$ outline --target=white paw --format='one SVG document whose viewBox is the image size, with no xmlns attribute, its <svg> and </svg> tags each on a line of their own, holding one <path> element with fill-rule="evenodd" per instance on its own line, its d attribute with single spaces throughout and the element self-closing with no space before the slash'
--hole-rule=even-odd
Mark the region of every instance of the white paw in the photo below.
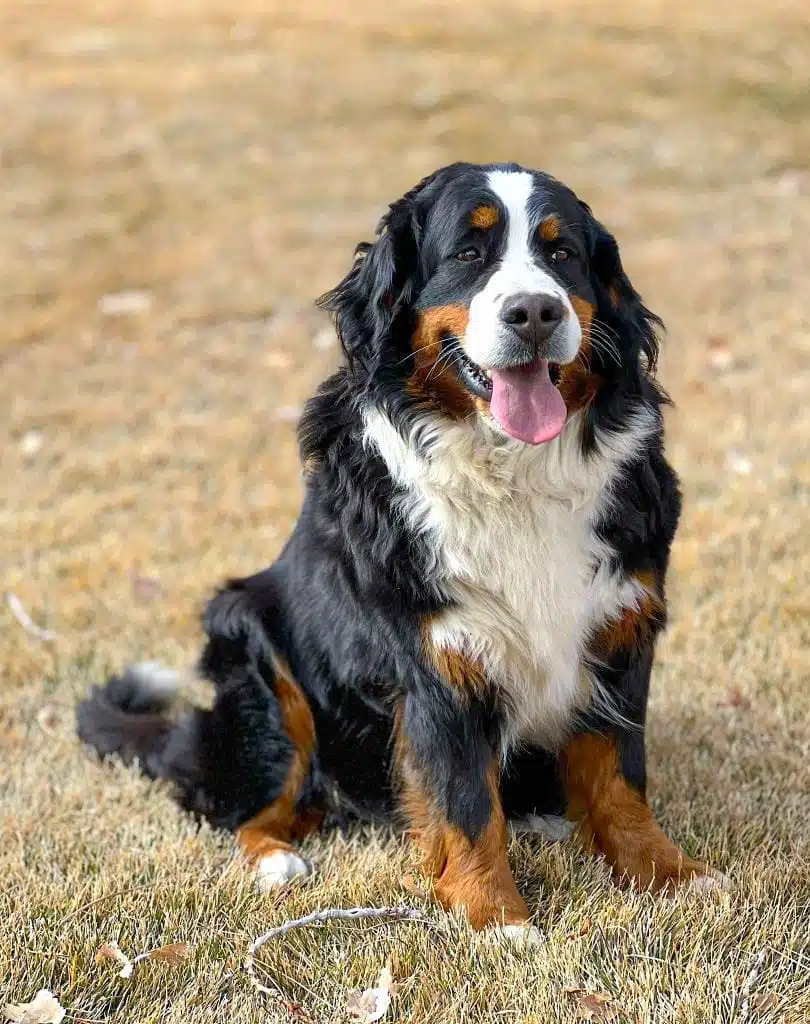
<svg viewBox="0 0 810 1024">
<path fill-rule="evenodd" d="M 490 930 L 489 934 L 493 935 L 495 938 L 511 945 L 522 946 L 541 946 L 545 941 L 545 937 L 541 931 L 533 925 L 515 924 L 505 924 Z"/>
<path fill-rule="evenodd" d="M 693 890 L 700 891 L 706 891 L 718 889 L 725 891 L 731 889 L 732 885 L 730 877 L 719 871 L 712 870 L 709 874 L 693 876 L 687 883 L 687 887 Z"/>
<path fill-rule="evenodd" d="M 261 892 L 266 892 L 284 885 L 297 878 L 308 877 L 312 872 L 311 864 L 294 852 L 285 850 L 278 850 L 267 856 L 262 857 L 257 866 L 256 873 L 256 884 Z"/>
<path fill-rule="evenodd" d="M 550 843 L 557 843 L 567 840 L 571 835 L 575 827 L 574 823 L 562 817 L 554 815 L 541 816 L 530 814 L 524 818 L 512 821 L 512 828 L 517 832 L 527 832 L 539 835 L 546 841 Z"/>
</svg>

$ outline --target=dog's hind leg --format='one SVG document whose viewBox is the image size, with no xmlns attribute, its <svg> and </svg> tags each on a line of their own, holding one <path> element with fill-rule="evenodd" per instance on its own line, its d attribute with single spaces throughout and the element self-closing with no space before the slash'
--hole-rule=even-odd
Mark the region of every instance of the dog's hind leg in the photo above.
<svg viewBox="0 0 810 1024">
<path fill-rule="evenodd" d="M 271 662 L 221 663 L 215 675 L 216 699 L 211 710 L 198 708 L 176 717 L 171 714 L 176 684 L 165 670 L 151 664 L 137 666 L 110 680 L 104 688 L 94 687 L 88 699 L 80 704 L 77 714 L 79 736 L 103 755 L 116 754 L 128 763 L 136 760 L 144 774 L 173 782 L 180 804 L 218 826 L 235 832 L 242 852 L 256 869 L 258 883 L 263 890 L 311 872 L 309 864 L 293 850 L 292 843 L 317 824 L 318 812 L 314 798 L 315 728 L 307 699 L 287 668 L 274 658 Z"/>
<path fill-rule="evenodd" d="M 264 890 L 283 884 L 293 878 L 311 874 L 311 865 L 295 852 L 291 840 L 301 838 L 318 824 L 318 811 L 315 807 L 301 808 L 301 799 L 312 773 L 315 744 L 315 728 L 308 701 L 287 667 L 275 658 L 274 693 L 281 716 L 284 734 L 289 743 L 288 755 L 283 776 L 279 773 L 276 780 L 276 792 L 273 798 L 256 814 L 237 828 L 237 839 L 244 854 L 256 868 L 258 885 Z"/>
</svg>

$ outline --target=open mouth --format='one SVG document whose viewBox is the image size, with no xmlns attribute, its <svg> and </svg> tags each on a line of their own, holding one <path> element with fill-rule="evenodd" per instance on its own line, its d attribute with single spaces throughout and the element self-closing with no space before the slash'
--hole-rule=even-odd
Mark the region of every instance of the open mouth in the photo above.
<svg viewBox="0 0 810 1024">
<path fill-rule="evenodd" d="M 561 370 L 560 365 L 538 358 L 528 363 L 510 367 L 491 367 L 488 371 L 470 359 L 457 343 L 451 347 L 458 379 L 469 391 L 489 404 L 489 413 L 508 435 L 529 444 L 541 444 L 553 439 L 561 432 L 567 417 L 567 407 L 558 387 Z"/>
<path fill-rule="evenodd" d="M 488 402 L 491 400 L 493 392 L 492 378 L 485 370 L 466 356 L 457 343 L 453 348 L 453 354 L 457 375 L 466 388 L 478 397 Z"/>
<path fill-rule="evenodd" d="M 493 391 L 493 383 L 491 374 L 468 357 L 457 343 L 452 350 L 457 375 L 466 388 L 478 397 L 488 402 L 492 399 Z M 547 364 L 550 381 L 556 387 L 559 383 L 561 376 L 561 367 L 559 363 L 549 362 Z M 525 364 L 532 367 L 537 364 Z"/>
</svg>

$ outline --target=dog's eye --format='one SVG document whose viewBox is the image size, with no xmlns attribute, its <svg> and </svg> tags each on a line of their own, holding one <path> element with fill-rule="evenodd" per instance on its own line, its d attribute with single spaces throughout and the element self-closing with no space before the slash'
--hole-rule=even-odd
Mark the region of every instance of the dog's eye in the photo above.
<svg viewBox="0 0 810 1024">
<path fill-rule="evenodd" d="M 456 260 L 467 263 L 481 259 L 481 253 L 474 247 L 468 247 L 456 254 Z"/>
<path fill-rule="evenodd" d="M 559 247 L 552 252 L 550 257 L 553 262 L 564 262 L 572 258 L 576 255 L 572 249 L 562 246 L 564 247 Z"/>
</svg>

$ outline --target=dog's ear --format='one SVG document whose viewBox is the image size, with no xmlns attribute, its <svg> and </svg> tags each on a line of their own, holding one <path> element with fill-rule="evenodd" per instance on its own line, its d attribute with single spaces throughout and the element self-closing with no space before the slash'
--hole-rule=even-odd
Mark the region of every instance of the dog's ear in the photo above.
<svg viewBox="0 0 810 1024">
<path fill-rule="evenodd" d="M 361 243 L 355 251 L 354 263 L 347 276 L 334 288 L 318 299 L 318 305 L 333 315 L 339 339 L 350 367 L 359 364 L 371 372 L 380 354 L 381 342 L 390 332 L 397 316 L 413 299 L 418 289 L 420 270 L 419 248 L 422 230 L 421 216 L 426 188 L 437 178 L 435 174 L 426 178 L 390 207 L 379 223 L 375 241 Z"/>
<path fill-rule="evenodd" d="M 632 352 L 645 355 L 650 372 L 655 372 L 659 350 L 658 331 L 664 327 L 661 319 L 645 307 L 622 265 L 618 244 L 615 238 L 593 215 L 586 203 L 579 201 L 585 213 L 585 227 L 590 246 L 590 262 L 592 286 L 597 297 L 599 318 L 614 328 L 625 342 L 629 342 Z"/>
</svg>

